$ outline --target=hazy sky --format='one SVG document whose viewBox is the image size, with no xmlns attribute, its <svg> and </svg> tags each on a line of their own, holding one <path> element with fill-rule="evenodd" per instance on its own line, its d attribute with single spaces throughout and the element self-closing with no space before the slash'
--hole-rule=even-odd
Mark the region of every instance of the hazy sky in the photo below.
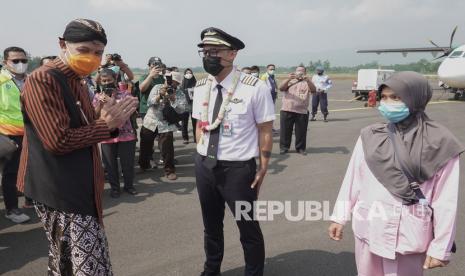
<svg viewBox="0 0 465 276">
<path fill-rule="evenodd" d="M 322 0 L 318 1 L 290 0 L 239 0 L 233 1 L 137 0 L 0 0 L 1 7 L 2 34 L 0 40 L 0 49 L 13 45 L 24 47 L 33 57 L 58 53 L 57 37 L 62 35 L 65 25 L 74 18 L 89 18 L 99 21 L 106 30 L 108 37 L 107 51 L 120 53 L 131 67 L 145 67 L 149 56 L 160 56 L 167 65 L 190 66 L 201 66 L 201 60 L 196 53 L 201 30 L 210 26 L 216 26 L 243 40 L 247 47 L 239 55 L 237 63 L 241 65 L 276 63 L 280 65 L 290 65 L 317 59 L 328 59 L 332 64 L 345 65 L 357 64 L 377 60 L 386 64 L 410 61 L 424 57 L 432 59 L 431 55 L 411 55 L 406 59 L 397 54 L 379 56 L 356 54 L 354 50 L 369 48 L 430 46 L 427 39 L 433 39 L 436 43 L 446 46 L 453 27 L 459 25 L 454 44 L 465 43 L 465 24 L 463 20 L 465 1 L 461 0 Z"/>
</svg>

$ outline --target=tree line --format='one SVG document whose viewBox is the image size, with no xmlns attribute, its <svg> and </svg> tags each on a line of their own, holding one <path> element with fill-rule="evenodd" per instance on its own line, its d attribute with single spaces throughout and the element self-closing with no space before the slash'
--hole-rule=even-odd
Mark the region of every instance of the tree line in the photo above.
<svg viewBox="0 0 465 276">
<path fill-rule="evenodd" d="M 329 60 L 324 60 L 310 61 L 306 64 L 302 62 L 298 66 L 305 66 L 309 72 L 313 72 L 318 66 L 322 66 L 327 73 L 340 74 L 355 74 L 361 69 L 391 69 L 397 71 L 413 71 L 424 74 L 436 74 L 441 61 L 433 62 L 426 59 L 418 60 L 420 61 L 404 64 L 383 65 L 375 61 L 369 63 L 352 66 L 332 66 Z M 29 57 L 29 62 L 28 71 L 31 72 L 40 66 L 41 57 Z M 295 71 L 296 66 L 285 67 L 283 66 L 277 66 L 276 71 L 277 74 L 284 74 Z M 136 74 L 140 73 L 141 74 L 147 72 L 147 69 L 137 68 L 131 68 Z M 201 67 L 190 68 L 196 73 L 204 73 L 204 69 Z M 266 65 L 259 66 L 261 73 L 266 72 Z M 3 56 L 0 55 L 0 60 L 3 60 Z"/>
</svg>

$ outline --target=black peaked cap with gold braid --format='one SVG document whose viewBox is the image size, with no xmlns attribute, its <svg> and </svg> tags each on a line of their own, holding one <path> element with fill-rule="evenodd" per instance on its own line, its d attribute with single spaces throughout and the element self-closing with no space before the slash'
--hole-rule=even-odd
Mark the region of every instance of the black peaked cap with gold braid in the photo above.
<svg viewBox="0 0 465 276">
<path fill-rule="evenodd" d="M 212 27 L 209 27 L 201 32 L 201 43 L 197 44 L 199 48 L 203 48 L 206 45 L 225 46 L 234 50 L 240 50 L 245 48 L 245 44 L 239 39 L 233 36 L 232 36 L 220 29 Z"/>
</svg>

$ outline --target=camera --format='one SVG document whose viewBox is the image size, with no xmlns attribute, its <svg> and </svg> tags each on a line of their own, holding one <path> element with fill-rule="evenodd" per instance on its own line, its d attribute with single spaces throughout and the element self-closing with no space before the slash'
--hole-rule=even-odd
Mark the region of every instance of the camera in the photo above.
<svg viewBox="0 0 465 276">
<path fill-rule="evenodd" d="M 107 96 L 111 97 L 113 94 L 113 92 L 116 90 L 113 88 L 104 88 L 103 91 Z"/>
<path fill-rule="evenodd" d="M 163 68 L 166 66 L 160 61 L 155 61 L 152 63 L 150 64 L 153 65 L 155 67 Z"/>
<path fill-rule="evenodd" d="M 175 91 L 175 90 L 172 84 L 173 82 L 172 76 L 171 75 L 167 75 L 166 77 L 167 89 L 167 93 L 168 95 L 172 95 Z"/>
<path fill-rule="evenodd" d="M 111 60 L 114 61 L 120 61 L 122 60 L 121 55 L 120 55 L 116 53 L 112 54 L 111 55 Z"/>
</svg>

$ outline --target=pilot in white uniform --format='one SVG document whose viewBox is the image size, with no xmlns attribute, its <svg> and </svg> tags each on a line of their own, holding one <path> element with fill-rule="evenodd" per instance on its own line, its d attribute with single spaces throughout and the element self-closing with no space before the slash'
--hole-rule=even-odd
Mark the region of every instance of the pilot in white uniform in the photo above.
<svg viewBox="0 0 465 276">
<path fill-rule="evenodd" d="M 245 275 L 263 275 L 265 253 L 263 236 L 258 221 L 254 220 L 253 202 L 257 200 L 259 190 L 267 170 L 272 148 L 272 123 L 275 118 L 274 107 L 269 87 L 262 81 L 257 78 L 240 72 L 233 64 L 238 51 L 245 47 L 242 41 L 216 28 L 208 28 L 201 32 L 200 54 L 203 59 L 204 68 L 210 75 L 206 78 L 198 81 L 194 90 L 193 111 L 191 116 L 197 120 L 197 150 L 198 154 L 195 159 L 196 180 L 205 228 L 204 237 L 206 258 L 203 275 L 220 275 L 224 249 L 223 222 L 226 203 L 236 217 L 236 203 L 243 201 L 253 207 L 247 215 L 236 218 L 245 258 Z M 255 161 L 259 157 L 259 166 Z"/>
</svg>

